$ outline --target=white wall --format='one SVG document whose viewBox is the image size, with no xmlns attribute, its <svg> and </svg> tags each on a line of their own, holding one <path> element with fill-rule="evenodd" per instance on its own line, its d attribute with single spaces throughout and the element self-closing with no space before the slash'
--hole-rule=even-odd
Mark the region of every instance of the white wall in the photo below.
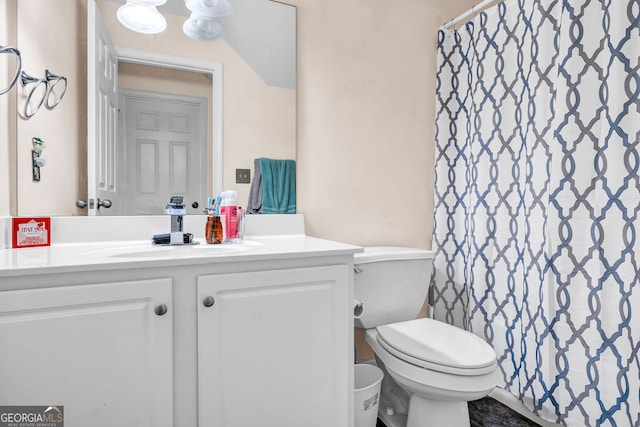
<svg viewBox="0 0 640 427">
<path fill-rule="evenodd" d="M 49 111 L 44 106 L 30 119 L 17 118 L 17 131 L 15 145 L 17 149 L 17 214 L 22 215 L 76 214 L 75 201 L 81 197 L 87 183 L 82 180 L 82 171 L 86 169 L 86 68 L 78 58 L 87 47 L 84 39 L 77 37 L 78 31 L 86 31 L 86 0 L 66 0 L 63 8 L 57 3 L 35 0 L 18 0 L 17 5 L 17 46 L 21 52 L 24 72 L 41 79 L 48 68 L 52 73 L 68 77 L 68 89 L 59 105 Z M 31 153 L 32 137 L 38 137 L 45 141 L 45 149 L 42 155 L 46 161 L 46 166 L 41 169 L 41 182 L 32 182 Z M 22 111 L 30 86 L 16 90 L 18 107 Z"/>
<path fill-rule="evenodd" d="M 430 1 L 420 0 L 314 1 L 292 0 L 298 7 L 298 210 L 305 215 L 308 234 L 359 245 L 404 245 L 427 248 L 431 245 L 433 204 L 434 122 L 437 31 L 440 25 L 475 4 L 476 0 L 457 0 Z"/>
</svg>

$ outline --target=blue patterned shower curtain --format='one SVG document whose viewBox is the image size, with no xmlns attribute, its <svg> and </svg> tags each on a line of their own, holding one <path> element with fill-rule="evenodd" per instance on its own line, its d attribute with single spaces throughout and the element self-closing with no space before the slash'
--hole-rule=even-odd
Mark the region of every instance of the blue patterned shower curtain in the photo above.
<svg viewBox="0 0 640 427">
<path fill-rule="evenodd" d="M 496 349 L 502 386 L 544 419 L 570 426 L 640 426 L 640 149 L 640 0 L 509 0 L 482 13 L 460 30 L 444 30 L 439 33 L 437 100 L 436 162 L 433 295 L 434 317 L 468 329 L 486 339 Z"/>
</svg>

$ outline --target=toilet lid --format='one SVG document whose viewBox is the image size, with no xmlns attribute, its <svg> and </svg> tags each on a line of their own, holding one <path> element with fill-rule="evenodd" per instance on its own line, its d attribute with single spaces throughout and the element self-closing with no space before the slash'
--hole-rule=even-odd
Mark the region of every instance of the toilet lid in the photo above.
<svg viewBox="0 0 640 427">
<path fill-rule="evenodd" d="M 440 366 L 444 368 L 452 368 L 456 371 L 461 370 L 477 370 L 494 366 L 496 362 L 496 355 L 492 347 L 479 337 L 467 331 L 433 319 L 424 318 L 409 321 L 383 325 L 376 328 L 378 335 L 379 342 L 393 352 L 398 357 L 410 363 L 421 361 L 420 366 L 431 368 Z M 442 369 L 446 371 L 452 371 L 449 369 Z"/>
</svg>

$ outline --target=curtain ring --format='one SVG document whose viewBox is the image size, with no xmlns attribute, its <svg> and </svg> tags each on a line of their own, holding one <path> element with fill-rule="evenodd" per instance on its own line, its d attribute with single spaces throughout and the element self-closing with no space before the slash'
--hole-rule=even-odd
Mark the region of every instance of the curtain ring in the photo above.
<svg viewBox="0 0 640 427">
<path fill-rule="evenodd" d="M 45 104 L 46 108 L 51 109 L 58 105 L 62 99 L 66 92 L 67 88 L 67 78 L 62 76 L 54 75 L 47 69 L 45 72 L 45 79 L 47 83 L 47 92 L 45 98 Z M 53 103 L 50 102 L 51 96 L 53 93 Z"/>
<path fill-rule="evenodd" d="M 35 84 L 33 88 L 31 89 L 27 98 L 24 105 L 23 114 L 25 118 L 29 118 L 35 115 L 44 102 L 46 98 L 48 92 L 47 83 L 47 79 L 38 79 L 22 71 L 21 76 L 20 82 L 23 87 L 29 84 Z M 35 107 L 29 110 L 29 106 L 31 102 L 33 96 L 36 91 L 43 83 L 45 85 L 43 94 L 41 98 Z"/>
<path fill-rule="evenodd" d="M 8 46 L 0 46 L 0 53 L 12 53 L 16 55 L 17 61 L 17 65 L 16 72 L 14 76 L 9 84 L 6 88 L 0 90 L 0 95 L 4 94 L 11 90 L 16 83 L 21 73 L 22 62 L 20 53 L 18 49 L 14 47 Z"/>
</svg>

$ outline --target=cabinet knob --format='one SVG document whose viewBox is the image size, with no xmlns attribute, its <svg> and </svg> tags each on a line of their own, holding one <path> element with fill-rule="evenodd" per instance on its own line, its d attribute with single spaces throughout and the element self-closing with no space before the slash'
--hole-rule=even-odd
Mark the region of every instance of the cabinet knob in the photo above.
<svg viewBox="0 0 640 427">
<path fill-rule="evenodd" d="M 203 299 L 203 305 L 206 307 L 210 307 L 214 305 L 215 304 L 215 300 L 213 296 L 208 296 Z"/>
<path fill-rule="evenodd" d="M 161 316 L 167 313 L 168 310 L 166 305 L 164 304 L 160 304 L 155 307 L 154 311 L 156 315 Z"/>
</svg>

